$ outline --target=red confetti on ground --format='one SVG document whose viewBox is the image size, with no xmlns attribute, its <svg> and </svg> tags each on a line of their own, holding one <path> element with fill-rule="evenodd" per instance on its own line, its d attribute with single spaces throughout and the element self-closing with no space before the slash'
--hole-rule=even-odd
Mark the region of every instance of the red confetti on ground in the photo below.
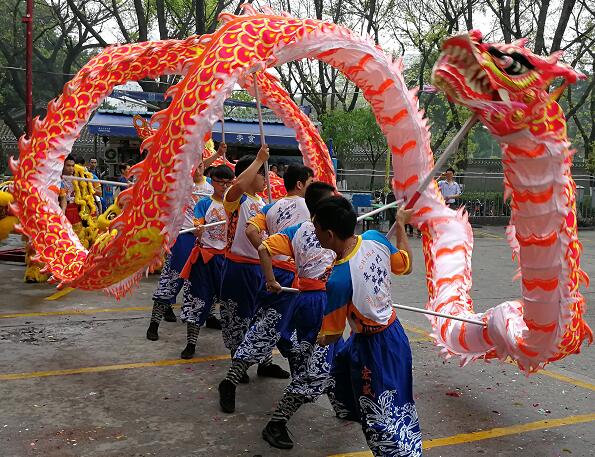
<svg viewBox="0 0 595 457">
<path fill-rule="evenodd" d="M 450 391 L 445 393 L 447 394 L 445 395 L 453 397 L 457 397 L 457 398 L 462 396 L 462 394 L 458 392 L 454 391 Z"/>
</svg>

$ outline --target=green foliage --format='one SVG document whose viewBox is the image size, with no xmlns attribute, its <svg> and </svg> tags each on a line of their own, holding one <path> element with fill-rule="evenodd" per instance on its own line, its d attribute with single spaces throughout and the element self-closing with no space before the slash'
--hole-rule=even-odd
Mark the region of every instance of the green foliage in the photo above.
<svg viewBox="0 0 595 457">
<path fill-rule="evenodd" d="M 378 162 L 387 152 L 386 139 L 377 123 L 374 115 L 369 107 L 355 109 L 349 112 L 338 110 L 332 111 L 321 117 L 323 128 L 323 138 L 327 141 L 332 138 L 337 157 L 343 161 L 351 161 L 358 153 L 363 155 L 374 170 Z M 369 190 L 373 190 L 375 178 L 375 172 L 373 171 L 370 179 Z"/>
<path fill-rule="evenodd" d="M 595 154 L 590 154 L 586 161 L 586 167 L 588 171 L 592 174 L 595 174 Z M 591 145 L 591 151 L 595 151 L 595 143 Z"/>
<path fill-rule="evenodd" d="M 357 108 L 350 112 L 339 110 L 332 111 L 322 116 L 321 120 L 323 127 L 323 138 L 327 141 L 332 138 L 336 154 L 342 160 L 348 160 L 352 158 L 354 154 L 358 152 L 363 153 L 371 164 L 375 165 L 387 149 L 386 141 L 379 126 L 370 108 L 367 107 L 363 108 Z"/>
</svg>

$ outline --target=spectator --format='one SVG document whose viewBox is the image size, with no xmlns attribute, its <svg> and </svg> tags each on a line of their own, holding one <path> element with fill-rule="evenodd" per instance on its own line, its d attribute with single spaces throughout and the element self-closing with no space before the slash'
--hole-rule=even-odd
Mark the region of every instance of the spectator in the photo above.
<svg viewBox="0 0 595 457">
<path fill-rule="evenodd" d="M 73 226 L 82 222 L 79 213 L 78 205 L 75 202 L 75 194 L 73 181 L 63 179 L 61 185 L 59 196 L 59 204 L 66 217 Z M 66 159 L 63 167 L 62 176 L 74 176 L 75 158 L 70 154 Z"/>
<path fill-rule="evenodd" d="M 118 182 L 129 184 L 132 182 L 130 178 L 130 170 L 131 166 L 127 163 L 120 163 L 118 166 L 120 175 L 117 179 Z M 123 186 L 118 186 L 114 190 L 114 200 L 120 192 L 127 188 Z"/>
<path fill-rule="evenodd" d="M 105 202 L 103 198 L 103 189 L 101 183 L 94 184 L 95 196 L 95 200 L 98 212 L 100 215 L 106 207 Z M 92 175 L 94 179 L 98 180 L 99 178 L 98 174 L 97 165 L 98 164 L 97 160 L 94 156 L 93 158 L 91 158 L 89 163 L 88 170 Z"/>
<path fill-rule="evenodd" d="M 442 180 L 438 182 L 439 188 L 447 205 L 452 209 L 456 209 L 456 199 L 460 197 L 461 193 L 461 189 L 459 184 L 454 180 L 454 169 L 450 167 L 446 171 L 446 180 Z"/>
</svg>

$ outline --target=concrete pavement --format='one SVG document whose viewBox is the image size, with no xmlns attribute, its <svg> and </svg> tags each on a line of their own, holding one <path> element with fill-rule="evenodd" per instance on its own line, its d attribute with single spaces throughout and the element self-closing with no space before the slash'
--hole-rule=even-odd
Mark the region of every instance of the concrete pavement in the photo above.
<svg viewBox="0 0 595 457">
<path fill-rule="evenodd" d="M 0 298 L 0 456 L 300 456 L 369 456 L 359 425 L 336 420 L 326 398 L 301 409 L 289 424 L 296 444 L 292 451 L 276 451 L 259 437 L 285 385 L 284 381 L 257 378 L 254 367 L 250 370 L 251 383 L 238 389 L 237 414 L 225 416 L 218 408 L 216 386 L 226 372 L 229 359 L 218 331 L 202 330 L 195 359 L 183 362 L 178 355 L 185 345 L 185 328 L 181 323 L 162 323 L 159 342 L 149 342 L 145 338 L 156 275 L 144 280 L 132 295 L 118 302 L 97 292 L 74 291 L 59 295 L 51 286 L 22 284 L 22 265 L 1 262 L 2 284 Z M 553 364 L 546 370 L 527 378 L 513 364 L 477 362 L 461 369 L 457 360 L 442 360 L 428 335 L 429 323 L 422 315 L 403 312 L 398 313 L 408 332 L 413 351 L 416 398 L 427 456 L 483 455 L 494 456 L 589 456 L 595 446 L 595 350 L 585 346 L 582 353 Z M 477 229 L 473 262 L 474 282 L 473 293 L 476 309 L 483 310 L 520 295 L 518 282 L 512 282 L 515 268 L 501 228 Z M 394 302 L 422 308 L 426 295 L 420 242 L 414 238 L 414 274 L 394 280 Z M 580 232 L 585 249 L 581 262 L 591 277 L 595 278 L 595 232 Z M 595 329 L 592 290 L 583 290 L 588 302 L 587 321 Z"/>
</svg>

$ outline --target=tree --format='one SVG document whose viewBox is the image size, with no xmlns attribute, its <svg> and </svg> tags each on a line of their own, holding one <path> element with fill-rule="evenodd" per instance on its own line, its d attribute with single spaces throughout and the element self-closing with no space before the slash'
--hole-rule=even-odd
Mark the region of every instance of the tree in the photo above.
<svg viewBox="0 0 595 457">
<path fill-rule="evenodd" d="M 370 191 L 374 189 L 375 170 L 378 163 L 386 154 L 388 150 L 386 140 L 379 126 L 373 113 L 369 107 L 355 109 L 351 111 L 336 110 L 327 113 L 321 117 L 323 128 L 323 138 L 328 141 L 331 137 L 339 160 L 346 161 L 355 158 L 359 155 L 364 157 L 371 166 L 372 170 L 369 186 Z"/>
<path fill-rule="evenodd" d="M 100 46 L 91 40 L 91 36 L 68 12 L 66 3 L 61 0 L 36 0 L 35 5 L 33 47 L 33 69 L 34 73 L 33 86 L 33 115 L 42 115 L 49 100 L 59 94 L 65 82 L 72 77 L 72 73 L 82 66 L 90 54 Z M 25 100 L 24 77 L 24 28 L 20 21 L 25 11 L 25 0 L 5 0 L 0 8 L 0 73 L 5 73 L 0 79 L 0 98 L 4 100 L 0 106 L 0 116 L 17 139 L 24 132 L 18 122 Z M 98 27 L 109 19 L 105 12 L 90 11 L 86 20 Z M 85 0 L 75 0 L 82 5 Z"/>
</svg>

